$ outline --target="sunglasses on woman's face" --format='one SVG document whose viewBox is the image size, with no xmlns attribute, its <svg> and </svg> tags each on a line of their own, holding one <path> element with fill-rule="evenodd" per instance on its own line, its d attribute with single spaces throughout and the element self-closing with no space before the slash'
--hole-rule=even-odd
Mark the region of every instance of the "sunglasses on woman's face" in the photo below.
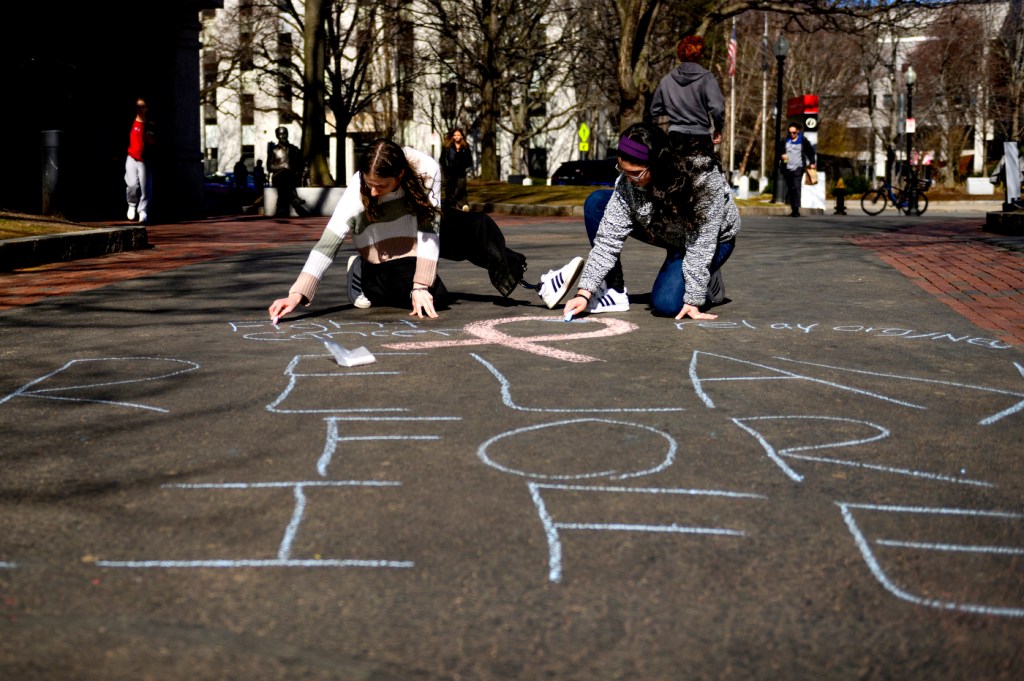
<svg viewBox="0 0 1024 681">
<path fill-rule="evenodd" d="M 642 181 L 649 171 L 649 168 L 645 168 L 640 171 L 628 171 L 621 167 L 621 164 L 617 163 L 616 166 L 616 170 L 627 177 L 629 180 L 636 181 Z"/>
</svg>

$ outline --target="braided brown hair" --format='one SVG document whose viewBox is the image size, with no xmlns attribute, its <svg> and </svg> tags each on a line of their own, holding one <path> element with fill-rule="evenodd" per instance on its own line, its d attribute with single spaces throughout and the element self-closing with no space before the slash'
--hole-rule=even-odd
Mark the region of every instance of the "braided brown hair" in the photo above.
<svg viewBox="0 0 1024 681">
<path fill-rule="evenodd" d="M 432 204 L 429 194 L 421 178 L 410 165 L 401 147 L 393 141 L 381 138 L 373 141 L 358 162 L 357 169 L 360 173 L 360 191 L 363 205 L 368 218 L 372 221 L 379 219 L 380 215 L 378 200 L 371 193 L 363 178 L 369 173 L 384 178 L 393 178 L 400 177 L 400 185 L 404 192 L 403 200 L 408 212 L 416 216 L 419 229 L 423 231 L 434 231 L 436 218 L 440 214 L 440 210 Z"/>
</svg>

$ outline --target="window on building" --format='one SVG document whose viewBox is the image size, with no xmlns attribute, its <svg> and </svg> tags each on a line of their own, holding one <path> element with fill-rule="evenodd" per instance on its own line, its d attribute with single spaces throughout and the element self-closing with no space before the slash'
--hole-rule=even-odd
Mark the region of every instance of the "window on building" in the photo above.
<svg viewBox="0 0 1024 681">
<path fill-rule="evenodd" d="M 204 124 L 217 124 L 217 98 L 218 76 L 218 56 L 216 50 L 204 50 L 203 55 L 203 61 L 202 66 L 203 72 L 202 89 L 203 114 Z"/>
<path fill-rule="evenodd" d="M 243 125 L 254 125 L 255 101 L 254 95 L 250 94 L 242 94 L 240 97 L 240 123 Z"/>
</svg>

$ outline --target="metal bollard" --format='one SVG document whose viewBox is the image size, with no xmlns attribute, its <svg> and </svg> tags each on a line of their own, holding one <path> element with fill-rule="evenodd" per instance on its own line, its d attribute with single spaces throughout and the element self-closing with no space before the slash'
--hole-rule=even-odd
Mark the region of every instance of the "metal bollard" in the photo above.
<svg viewBox="0 0 1024 681">
<path fill-rule="evenodd" d="M 44 130 L 42 134 L 42 215 L 55 215 L 58 209 L 60 174 L 60 151 L 62 130 Z"/>
<path fill-rule="evenodd" d="M 833 190 L 833 194 L 835 199 L 834 215 L 847 215 L 845 203 L 846 190 L 842 179 L 840 178 L 837 182 Z"/>
</svg>

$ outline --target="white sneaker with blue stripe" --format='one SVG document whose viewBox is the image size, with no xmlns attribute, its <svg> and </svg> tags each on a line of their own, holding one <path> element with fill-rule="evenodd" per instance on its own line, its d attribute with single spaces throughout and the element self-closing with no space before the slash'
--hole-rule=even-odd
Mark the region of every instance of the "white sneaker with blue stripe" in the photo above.
<svg viewBox="0 0 1024 681">
<path fill-rule="evenodd" d="M 538 294 L 549 309 L 553 309 L 562 299 L 578 278 L 584 266 L 584 260 L 580 257 L 574 257 L 570 262 L 558 270 L 552 270 L 541 276 L 541 283 L 538 289 Z"/>
<path fill-rule="evenodd" d="M 371 307 L 372 303 L 362 292 L 361 279 L 361 258 L 357 255 L 353 255 L 348 259 L 347 268 L 347 291 L 349 299 L 356 308 L 365 309 Z"/>
<path fill-rule="evenodd" d="M 624 312 L 629 310 L 629 301 L 626 288 L 621 292 L 611 288 L 602 287 L 592 298 L 588 306 L 587 311 L 592 314 L 607 312 Z"/>
</svg>

